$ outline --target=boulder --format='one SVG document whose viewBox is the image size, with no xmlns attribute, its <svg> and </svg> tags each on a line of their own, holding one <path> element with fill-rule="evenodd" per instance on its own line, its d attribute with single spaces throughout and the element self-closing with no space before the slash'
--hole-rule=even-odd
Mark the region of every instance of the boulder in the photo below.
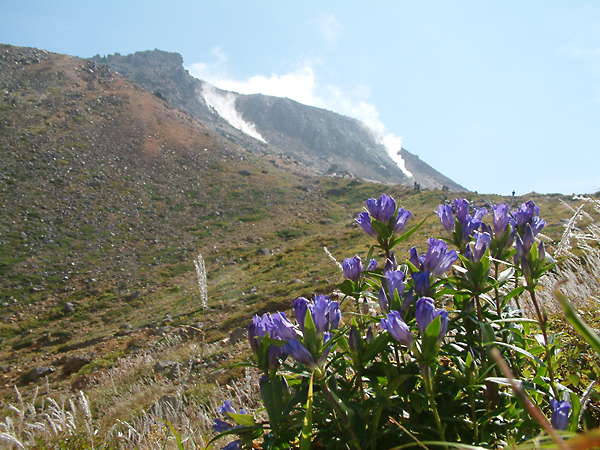
<svg viewBox="0 0 600 450">
<path fill-rule="evenodd" d="M 168 360 L 163 360 L 158 362 L 154 365 L 153 369 L 155 373 L 162 374 L 171 380 L 175 380 L 175 379 L 179 378 L 181 371 L 181 366 L 179 362 Z"/>
<path fill-rule="evenodd" d="M 51 367 L 35 367 L 28 372 L 26 377 L 27 381 L 33 382 L 43 377 L 51 374 L 55 372 L 56 370 L 55 368 Z"/>
<path fill-rule="evenodd" d="M 67 375 L 78 372 L 86 365 L 93 361 L 96 356 L 95 352 L 87 354 L 77 355 L 66 360 L 63 366 L 63 374 Z"/>
<path fill-rule="evenodd" d="M 236 328 L 230 332 L 229 342 L 232 346 L 236 344 L 246 337 L 247 333 L 247 329 L 243 328 Z"/>
</svg>

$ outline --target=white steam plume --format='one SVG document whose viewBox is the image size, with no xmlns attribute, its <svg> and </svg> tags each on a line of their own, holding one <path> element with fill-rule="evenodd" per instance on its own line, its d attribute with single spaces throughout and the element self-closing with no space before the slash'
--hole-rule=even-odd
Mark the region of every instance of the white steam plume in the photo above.
<svg viewBox="0 0 600 450">
<path fill-rule="evenodd" d="M 226 64 L 228 57 L 219 47 L 215 47 L 211 52 L 216 59 L 212 64 L 203 62 L 191 64 L 189 70 L 191 75 L 208 82 L 221 89 L 242 94 L 260 94 L 288 98 L 306 105 L 327 109 L 360 120 L 373 132 L 375 139 L 383 145 L 390 157 L 408 178 L 413 178 L 399 152 L 401 148 L 401 138 L 387 132 L 385 125 L 381 122 L 377 108 L 363 99 L 368 97 L 370 92 L 367 87 L 359 87 L 350 94 L 333 85 L 320 86 L 312 63 L 307 63 L 292 72 L 281 75 L 274 74 L 270 76 L 256 75 L 243 80 L 234 80 L 228 76 Z M 234 107 L 235 97 L 225 100 L 210 86 L 218 99 L 211 97 L 210 89 L 206 89 L 210 98 L 203 92 L 205 100 L 218 111 L 221 116 L 230 122 L 233 126 L 254 137 L 253 132 L 260 136 L 253 125 L 245 123 Z M 250 133 L 240 127 L 245 125 L 250 128 Z M 222 113 L 218 108 L 224 109 Z"/>
<path fill-rule="evenodd" d="M 202 86 L 201 91 L 203 98 L 210 107 L 214 108 L 216 112 L 232 126 L 246 134 L 262 142 L 266 142 L 259 132 L 256 129 L 255 125 L 245 121 L 235 107 L 235 96 L 230 92 L 219 93 L 213 85 L 205 82 Z"/>
</svg>

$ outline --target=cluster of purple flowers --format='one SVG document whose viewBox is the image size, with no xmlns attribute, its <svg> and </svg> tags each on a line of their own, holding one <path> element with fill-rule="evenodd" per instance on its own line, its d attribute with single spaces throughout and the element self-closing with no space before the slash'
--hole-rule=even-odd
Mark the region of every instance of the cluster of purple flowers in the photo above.
<svg viewBox="0 0 600 450">
<path fill-rule="evenodd" d="M 287 344 L 283 348 L 284 351 L 311 370 L 323 367 L 329 352 L 331 346 L 325 346 L 332 336 L 331 330 L 337 329 L 341 319 L 341 313 L 338 302 L 332 301 L 329 297 L 322 295 L 315 295 L 314 299 L 310 301 L 302 297 L 296 299 L 293 305 L 297 323 L 304 336 L 304 345 L 297 337 L 288 340 Z M 306 331 L 307 320 L 308 314 L 314 327 L 315 335 L 309 335 Z"/>
<path fill-rule="evenodd" d="M 469 201 L 460 198 L 453 201 L 456 218 L 454 217 L 452 205 L 448 204 L 440 205 L 437 212 L 442 224 L 447 231 L 454 235 L 454 242 L 458 248 L 463 248 L 470 241 L 471 237 L 481 225 L 483 216 L 488 213 L 487 208 L 475 209 L 473 215 L 469 214 Z"/>
<path fill-rule="evenodd" d="M 428 297 L 422 297 L 416 302 L 415 309 L 415 317 L 421 336 L 424 337 L 427 328 L 435 318 L 439 316 L 441 324 L 438 340 L 439 343 L 443 339 L 447 332 L 448 326 L 448 313 L 444 308 L 435 309 L 434 300 Z M 380 320 L 380 328 L 389 332 L 395 340 L 406 346 L 413 351 L 414 347 L 414 340 L 410 328 L 405 322 L 398 311 L 392 311 L 388 313 L 386 318 Z"/>
<path fill-rule="evenodd" d="M 248 327 L 248 337 L 253 353 L 259 356 L 262 343 L 260 338 L 266 336 L 286 342 L 280 347 L 271 343 L 268 348 L 268 370 L 277 369 L 283 360 L 289 355 L 312 370 L 322 366 L 326 359 L 330 346 L 325 345 L 332 336 L 331 330 L 337 329 L 341 318 L 339 303 L 323 295 L 316 295 L 311 302 L 302 296 L 294 301 L 294 309 L 298 328 L 304 337 L 302 341 L 296 327 L 289 321 L 284 313 L 266 314 L 262 317 L 254 316 Z M 306 336 L 305 329 L 308 314 L 312 323 L 311 331 L 314 327 L 315 335 Z"/>
<path fill-rule="evenodd" d="M 388 237 L 397 235 L 403 231 L 409 218 L 411 217 L 411 212 L 402 208 L 396 209 L 396 203 L 393 198 L 384 194 L 377 199 L 372 198 L 368 199 L 366 203 L 368 212 L 360 213 L 356 221 L 369 236 L 379 240 L 386 240 Z M 373 226 L 373 220 L 383 225 L 388 231 L 388 236 L 383 236 L 379 234 Z"/>
<path fill-rule="evenodd" d="M 483 217 L 487 212 L 487 208 L 475 209 L 473 215 L 469 214 L 469 204 L 467 200 L 457 198 L 452 204 L 440 205 L 437 214 L 446 230 L 453 235 L 454 243 L 464 252 L 464 256 L 470 261 L 479 262 L 489 247 L 492 257 L 503 260 L 508 251 L 514 243 L 516 249 L 515 264 L 521 266 L 526 277 L 531 271 L 532 262 L 530 256 L 530 251 L 535 241 L 535 237 L 545 225 L 545 221 L 539 217 L 539 207 L 531 200 L 519 206 L 517 210 L 511 213 L 510 208 L 506 203 L 493 206 L 492 228 L 482 221 Z M 538 260 L 545 258 L 545 250 L 542 242 L 538 246 Z M 460 229 L 460 238 L 456 233 Z M 473 246 L 469 244 L 474 239 Z"/>
<path fill-rule="evenodd" d="M 404 280 L 405 274 L 400 270 L 389 270 L 384 272 L 384 277 L 382 280 L 382 285 L 380 289 L 378 299 L 381 310 L 384 314 L 390 312 L 390 306 L 394 300 L 395 294 L 397 293 L 400 300 L 403 298 L 405 289 Z"/>
<path fill-rule="evenodd" d="M 345 259 L 342 264 L 343 276 L 348 279 L 356 283 L 360 280 L 360 278 L 365 270 L 363 266 L 361 258 L 358 256 L 353 256 L 355 257 Z M 375 259 L 371 259 L 368 264 L 366 271 L 370 271 L 375 270 L 378 264 Z"/>
<path fill-rule="evenodd" d="M 449 270 L 452 265 L 459 258 L 455 250 L 448 251 L 448 246 L 444 241 L 430 237 L 428 240 L 428 252 L 419 256 L 416 247 L 412 247 L 409 251 L 409 260 L 419 271 L 428 272 L 432 278 L 436 279 L 440 277 Z"/>
<path fill-rule="evenodd" d="M 421 368 L 429 398 L 433 398 L 430 368 L 437 362 L 441 344 L 449 330 L 449 313 L 442 307 L 436 308 L 435 300 L 441 293 L 437 288 L 444 282 L 440 280 L 460 258 L 462 278 L 452 277 L 449 282 L 479 301 L 478 295 L 489 281 L 489 264 L 504 261 L 514 253 L 515 266 L 520 267 L 528 282 L 540 273 L 545 255 L 543 243 L 534 248 L 535 239 L 546 223 L 539 216 L 539 208 L 531 200 L 512 212 L 507 204 L 491 205 L 492 217 L 491 227 L 482 221 L 489 209 L 470 207 L 469 201 L 459 198 L 448 204 L 440 205 L 436 212 L 443 226 L 452 236 L 448 240 L 429 238 L 427 251 L 421 255 L 415 246 L 409 250 L 408 263 L 400 266 L 391 250 L 415 231 L 418 227 L 399 237 L 412 213 L 396 204 L 392 197 L 382 194 L 378 199 L 370 198 L 366 203 L 367 211 L 359 214 L 356 221 L 367 234 L 377 240 L 376 247 L 385 251 L 386 264 L 382 269 L 377 269 L 377 260 L 356 256 L 343 260 L 342 270 L 347 290 L 340 288 L 346 295 L 355 296 L 357 303 L 362 298 L 373 297 L 373 292 L 365 293 L 366 288 L 379 289 L 378 302 L 383 315 L 380 319 L 381 338 L 373 337 L 374 324 L 358 314 L 349 327 L 347 343 L 354 364 L 367 367 L 366 361 L 376 361 L 373 349 L 390 342 L 385 332 L 407 349 Z M 345 342 L 341 336 L 333 337 L 342 319 L 339 303 L 324 295 L 315 295 L 312 300 L 300 296 L 294 301 L 295 325 L 282 312 L 254 316 L 248 327 L 249 344 L 263 373 L 260 382 L 261 394 L 276 436 L 287 410 L 277 403 L 289 393 L 287 379 L 276 372 L 288 355 L 312 372 L 316 381 L 327 377 L 326 363 L 334 341 L 342 348 Z M 228 400 L 217 410 L 225 419 L 216 418 L 213 427 L 216 432 L 226 432 L 245 423 Z M 570 402 L 551 399 L 550 404 L 552 411 L 551 424 L 555 429 L 564 430 L 569 427 Z M 232 442 L 222 449 L 234 450 L 249 446 L 249 437 L 240 432 L 241 439 Z M 447 242 L 454 244 L 458 250 L 449 250 Z M 377 339 L 379 344 L 368 347 Z M 431 401 L 431 408 L 435 409 L 435 402 Z M 439 435 L 444 439 L 442 427 Z M 366 331 L 366 339 L 360 335 Z"/>
<path fill-rule="evenodd" d="M 458 258 L 458 253 L 454 250 L 448 250 L 448 246 L 444 241 L 433 238 L 428 238 L 428 249 L 427 253 L 419 255 L 416 247 L 412 247 L 409 251 L 409 261 L 417 270 L 412 272 L 412 276 L 414 284 L 414 289 L 417 295 L 421 297 L 431 296 L 430 289 L 431 281 L 435 281 L 448 271 Z"/>
<path fill-rule="evenodd" d="M 254 316 L 248 327 L 248 337 L 251 348 L 254 354 L 259 354 L 262 342 L 260 338 L 267 336 L 276 339 L 284 341 L 297 337 L 293 324 L 289 321 L 284 312 L 279 312 L 272 315 L 267 313 L 262 317 Z M 268 348 L 268 368 L 272 370 L 277 369 L 282 361 L 287 356 L 281 347 L 271 344 Z M 264 361 L 257 361 L 264 367 Z"/>
<path fill-rule="evenodd" d="M 474 246 L 468 245 L 466 246 L 464 256 L 471 261 L 476 262 L 480 262 L 487 249 L 488 249 L 491 242 L 491 235 L 487 232 L 475 232 L 474 237 Z"/>
</svg>

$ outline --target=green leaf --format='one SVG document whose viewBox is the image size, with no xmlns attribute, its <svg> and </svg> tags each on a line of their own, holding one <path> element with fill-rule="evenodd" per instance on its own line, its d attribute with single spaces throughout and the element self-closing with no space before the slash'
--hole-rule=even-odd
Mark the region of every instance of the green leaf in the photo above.
<svg viewBox="0 0 600 450">
<path fill-rule="evenodd" d="M 537 320 L 525 318 L 516 317 L 514 318 L 507 318 L 490 321 L 490 323 L 531 323 L 538 324 Z"/>
<path fill-rule="evenodd" d="M 408 231 L 395 239 L 390 243 L 390 249 L 409 238 L 409 237 L 417 231 L 426 221 L 431 215 L 431 214 L 427 216 L 423 219 L 423 220 Z"/>
<path fill-rule="evenodd" d="M 234 421 L 239 425 L 252 427 L 252 426 L 256 425 L 255 421 L 252 415 L 244 414 L 239 414 L 229 413 L 228 416 L 230 418 Z"/>
<path fill-rule="evenodd" d="M 569 392 L 571 407 L 571 414 L 570 423 L 567 431 L 576 432 L 578 427 L 579 421 L 579 417 L 581 410 L 581 404 L 579 396 L 574 392 Z"/>
<path fill-rule="evenodd" d="M 557 284 L 555 288 L 554 294 L 561 305 L 569 322 L 575 329 L 590 345 L 599 355 L 600 353 L 600 337 L 586 324 L 573 307 L 566 296 L 560 292 L 559 287 L 564 281 Z"/>
<path fill-rule="evenodd" d="M 261 390 L 263 401 L 269 417 L 269 421 L 274 431 L 278 433 L 279 425 L 281 421 L 284 407 L 283 403 L 284 391 L 283 384 L 278 375 L 274 380 L 270 379 L 261 382 Z M 251 425 L 247 423 L 241 423 L 237 422 L 241 425 Z"/>
<path fill-rule="evenodd" d="M 280 348 L 282 348 L 287 342 L 280 339 L 278 339 L 272 338 L 267 335 L 262 337 L 256 337 L 262 341 L 271 345 L 274 345 Z M 307 316 L 309 315 L 308 313 Z"/>
<path fill-rule="evenodd" d="M 345 281 L 338 285 L 338 287 L 342 293 L 348 296 L 353 296 L 353 295 L 355 291 L 355 284 L 352 280 L 346 279 Z"/>
<path fill-rule="evenodd" d="M 438 315 L 428 326 L 425 332 L 425 336 L 422 337 L 421 357 L 422 357 L 424 361 L 430 361 L 435 359 L 437 355 L 439 348 L 439 344 L 438 340 L 441 327 L 441 319 Z"/>
<path fill-rule="evenodd" d="M 178 450 L 185 450 L 185 447 L 184 447 L 180 436 L 169 421 L 156 417 L 157 418 L 162 421 L 165 425 L 167 425 L 170 430 L 174 436 L 176 440 Z"/>
<path fill-rule="evenodd" d="M 497 281 L 500 286 L 502 285 L 511 279 L 514 275 L 515 271 L 514 267 L 509 267 L 509 268 L 500 273 Z"/>
<path fill-rule="evenodd" d="M 385 241 L 385 240 L 389 239 L 390 235 L 390 232 L 388 226 L 380 222 L 375 219 L 372 219 L 371 224 L 374 230 L 377 234 L 379 238 Z"/>
<path fill-rule="evenodd" d="M 351 353 L 349 345 L 347 339 L 343 335 L 338 339 L 337 343 L 345 352 L 349 354 Z"/>
<path fill-rule="evenodd" d="M 320 346 L 318 341 L 316 328 L 313 321 L 312 314 L 308 308 L 305 316 L 304 331 L 304 343 L 307 348 L 313 355 L 317 354 L 320 350 Z"/>
<path fill-rule="evenodd" d="M 497 341 L 495 342 L 489 342 L 485 345 L 495 345 L 502 346 L 506 347 L 531 359 L 536 361 L 540 366 L 547 367 L 543 360 L 535 356 L 526 350 L 517 346 Z"/>
<path fill-rule="evenodd" d="M 525 290 L 525 286 L 524 285 L 522 286 L 517 287 L 519 288 L 514 289 L 507 294 L 507 295 L 502 298 L 502 309 L 506 308 L 507 305 L 511 299 L 520 296 L 523 291 Z"/>
<path fill-rule="evenodd" d="M 537 384 L 529 381 L 525 380 L 514 379 L 514 382 L 520 387 L 529 391 L 538 393 L 545 396 L 549 393 L 540 389 L 539 389 Z M 512 387 L 509 379 L 502 377 L 487 377 L 485 381 L 490 381 L 496 383 L 500 385 Z"/>
<path fill-rule="evenodd" d="M 363 362 L 369 362 L 375 358 L 387 344 L 389 341 L 389 333 L 380 333 L 374 340 L 371 344 L 366 345 L 362 357 Z"/>
<path fill-rule="evenodd" d="M 334 383 L 330 383 L 329 389 L 329 394 L 333 400 L 341 409 L 345 415 L 347 420 L 350 421 L 356 412 L 351 408 L 347 406 L 345 402 L 336 394 L 337 389 L 335 387 Z"/>
</svg>

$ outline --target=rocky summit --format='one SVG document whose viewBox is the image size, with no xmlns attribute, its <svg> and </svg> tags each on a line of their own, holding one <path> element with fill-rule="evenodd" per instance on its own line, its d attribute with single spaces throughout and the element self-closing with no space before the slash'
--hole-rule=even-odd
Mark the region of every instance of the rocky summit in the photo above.
<svg viewBox="0 0 600 450">
<path fill-rule="evenodd" d="M 403 160 L 403 169 L 391 158 L 380 137 L 360 121 L 326 110 L 304 105 L 290 99 L 261 95 L 244 95 L 218 89 L 206 82 L 193 77 L 184 69 L 182 55 L 158 50 L 133 53 L 125 56 L 118 54 L 103 57 L 99 55 L 91 59 L 97 63 L 106 64 L 116 71 L 132 79 L 148 90 L 196 119 L 208 128 L 249 151 L 277 157 L 279 163 L 298 173 L 319 174 L 335 174 L 388 183 L 403 184 L 411 187 L 416 183 L 423 188 L 432 189 L 445 187 L 454 192 L 466 191 L 463 187 L 440 173 L 403 148 L 390 151 L 395 158 Z"/>
</svg>

